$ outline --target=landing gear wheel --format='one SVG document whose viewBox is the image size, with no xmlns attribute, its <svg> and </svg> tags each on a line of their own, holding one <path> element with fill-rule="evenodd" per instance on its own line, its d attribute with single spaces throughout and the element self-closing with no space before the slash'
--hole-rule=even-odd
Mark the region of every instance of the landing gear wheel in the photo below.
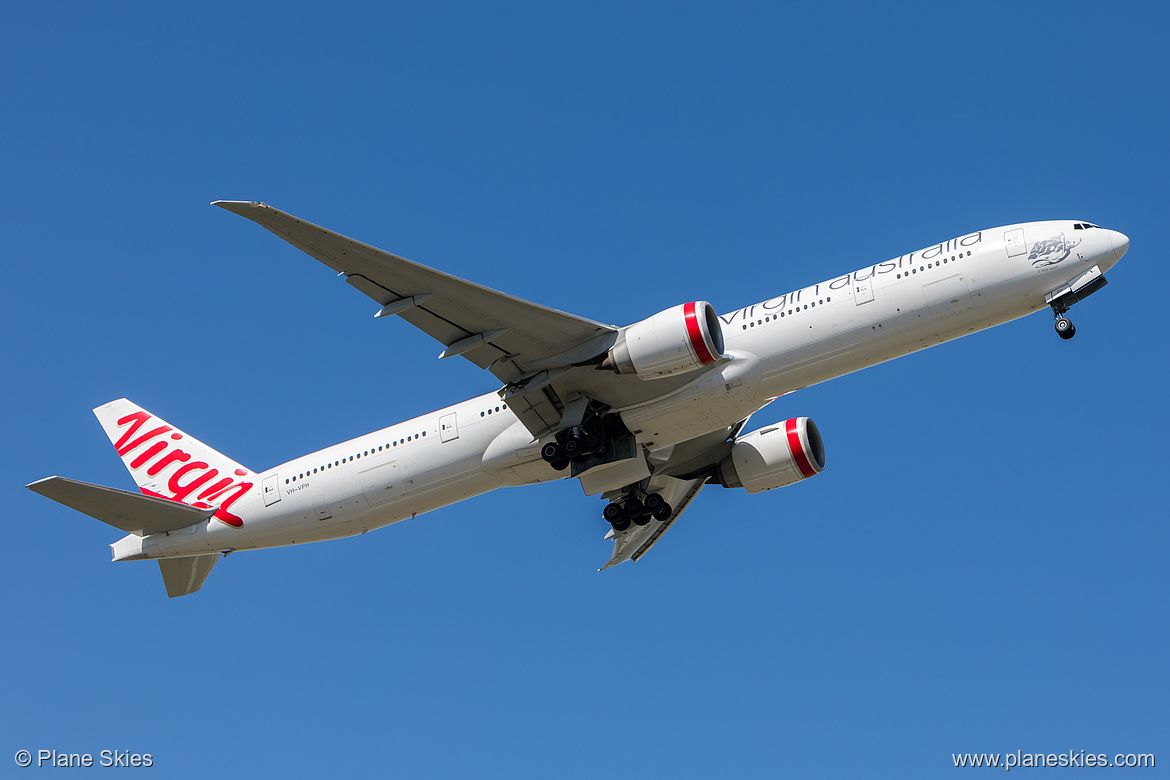
<svg viewBox="0 0 1170 780">
<path fill-rule="evenodd" d="M 635 518 L 643 514 L 644 510 L 644 506 L 642 501 L 636 497 L 631 496 L 624 501 L 623 508 L 626 514 L 630 517 Z"/>
<path fill-rule="evenodd" d="M 561 459 L 556 461 L 551 462 L 550 465 L 554 470 L 558 471 L 562 471 L 566 469 L 570 465 L 570 461 L 566 458 Z"/>
<path fill-rule="evenodd" d="M 583 447 L 586 453 L 598 454 L 604 443 L 604 440 L 599 436 L 595 434 L 587 434 L 583 440 Z"/>
<path fill-rule="evenodd" d="M 1071 339 L 1075 334 L 1075 328 L 1070 320 L 1062 316 L 1056 319 L 1054 326 L 1056 331 L 1061 338 L 1065 340 Z"/>
<path fill-rule="evenodd" d="M 664 501 L 660 494 L 652 493 L 647 496 L 644 501 L 644 507 L 646 511 L 652 513 L 665 502 Z"/>
<path fill-rule="evenodd" d="M 571 459 L 576 457 L 582 454 L 582 442 L 580 436 L 572 435 L 565 438 L 563 449 L 565 456 Z"/>
<path fill-rule="evenodd" d="M 606 521 L 612 524 L 616 524 L 623 519 L 626 519 L 626 515 L 620 504 L 614 503 L 609 503 L 603 511 L 603 516 Z"/>
<path fill-rule="evenodd" d="M 541 452 L 541 456 L 547 463 L 553 464 L 566 458 L 562 446 L 555 442 L 550 442 L 542 446 Z"/>
<path fill-rule="evenodd" d="M 615 532 L 621 532 L 627 530 L 631 524 L 631 520 L 627 517 L 625 517 L 620 520 L 612 524 L 612 526 Z"/>
<path fill-rule="evenodd" d="M 640 515 L 633 519 L 634 523 L 639 526 L 644 526 L 649 523 L 652 518 L 650 513 L 647 512 Z"/>
<path fill-rule="evenodd" d="M 653 518 L 658 521 L 664 521 L 670 518 L 673 512 L 673 511 L 669 504 L 664 502 L 653 511 Z"/>
</svg>

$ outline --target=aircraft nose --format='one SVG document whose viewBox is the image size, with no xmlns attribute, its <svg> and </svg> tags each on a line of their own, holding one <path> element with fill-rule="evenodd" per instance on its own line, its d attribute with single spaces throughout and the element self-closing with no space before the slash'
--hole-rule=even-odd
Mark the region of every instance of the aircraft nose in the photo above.
<svg viewBox="0 0 1170 780">
<path fill-rule="evenodd" d="M 1123 255 L 1127 252 L 1130 242 L 1129 238 L 1125 235 L 1117 231 L 1110 230 L 1109 235 L 1114 251 L 1114 256 L 1115 262 L 1120 260 Z"/>
</svg>

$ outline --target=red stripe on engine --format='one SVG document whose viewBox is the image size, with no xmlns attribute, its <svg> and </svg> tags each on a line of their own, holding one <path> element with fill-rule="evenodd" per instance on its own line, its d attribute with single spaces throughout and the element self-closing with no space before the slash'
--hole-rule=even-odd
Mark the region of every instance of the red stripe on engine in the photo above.
<svg viewBox="0 0 1170 780">
<path fill-rule="evenodd" d="M 696 311 L 696 302 L 684 304 L 684 317 L 688 336 L 701 365 L 707 365 L 715 361 L 705 342 Z"/>
<path fill-rule="evenodd" d="M 798 428 L 798 418 L 793 418 L 786 421 L 786 431 L 789 445 L 797 466 L 804 478 L 814 476 L 817 472 L 813 467 L 803 449 Z"/>
</svg>

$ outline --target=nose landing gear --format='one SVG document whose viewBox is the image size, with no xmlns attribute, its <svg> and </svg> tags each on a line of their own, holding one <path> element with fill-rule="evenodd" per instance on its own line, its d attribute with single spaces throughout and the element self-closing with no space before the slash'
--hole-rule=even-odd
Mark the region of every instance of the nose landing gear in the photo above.
<svg viewBox="0 0 1170 780">
<path fill-rule="evenodd" d="M 1050 306 L 1056 318 L 1054 325 L 1057 334 L 1064 340 L 1071 339 L 1075 334 L 1075 326 L 1064 316 L 1071 306 L 1104 287 L 1107 283 L 1098 266 L 1093 266 L 1065 286 L 1046 295 L 1045 300 Z"/>
<path fill-rule="evenodd" d="M 1075 334 L 1076 330 L 1072 322 L 1064 316 L 1075 300 L 1072 296 L 1065 296 L 1050 301 L 1049 304 L 1056 318 L 1054 326 L 1057 333 L 1062 340 L 1070 340 Z"/>
</svg>

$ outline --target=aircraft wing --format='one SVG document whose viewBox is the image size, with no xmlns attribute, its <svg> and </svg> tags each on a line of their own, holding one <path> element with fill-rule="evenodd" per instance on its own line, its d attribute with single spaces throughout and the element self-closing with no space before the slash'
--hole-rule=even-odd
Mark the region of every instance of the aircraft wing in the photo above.
<svg viewBox="0 0 1170 780">
<path fill-rule="evenodd" d="M 398 315 L 442 343 L 445 349 L 441 357 L 460 355 L 507 383 L 538 370 L 568 365 L 595 357 L 610 347 L 617 335 L 616 328 L 534 304 L 427 267 L 327 230 L 259 202 L 217 201 L 212 204 L 248 218 L 346 277 L 347 282 L 383 306 L 376 316 Z"/>
<path fill-rule="evenodd" d="M 665 521 L 650 520 L 644 527 L 632 524 L 624 531 L 618 532 L 611 529 L 605 538 L 614 540 L 614 547 L 610 560 L 599 570 L 604 570 L 629 560 L 636 561 L 657 542 L 687 507 L 697 494 L 705 482 L 703 478 L 686 480 L 669 477 L 653 477 L 647 492 L 658 492 L 674 510 Z"/>
</svg>

